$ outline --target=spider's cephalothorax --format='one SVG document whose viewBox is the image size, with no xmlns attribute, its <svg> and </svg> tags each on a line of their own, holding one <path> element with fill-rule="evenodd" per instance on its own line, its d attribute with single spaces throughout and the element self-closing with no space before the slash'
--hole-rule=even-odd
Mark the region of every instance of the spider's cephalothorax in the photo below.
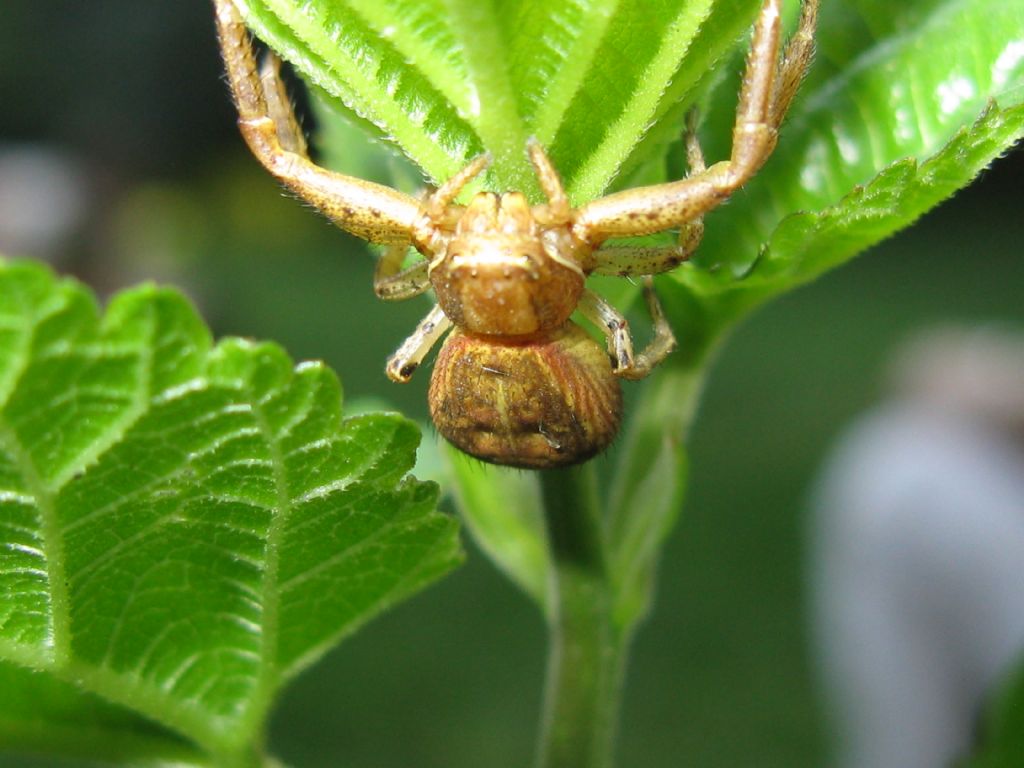
<svg viewBox="0 0 1024 768">
<path fill-rule="evenodd" d="M 472 333 L 494 336 L 519 336 L 552 330 L 561 326 L 575 309 L 584 291 L 585 276 L 570 247 L 565 249 L 560 243 L 571 243 L 567 222 L 562 222 L 557 229 L 547 229 L 538 222 L 522 194 L 508 193 L 499 196 L 491 193 L 479 193 L 462 214 L 445 249 L 429 266 L 428 273 L 439 304 L 448 319 L 456 326 Z"/>
<path fill-rule="evenodd" d="M 406 382 L 438 340 L 455 325 L 438 356 L 428 395 L 431 415 L 440 433 L 467 453 L 498 464 L 536 468 L 566 465 L 585 460 L 606 448 L 616 434 L 622 414 L 618 378 L 642 379 L 675 348 L 675 340 L 653 290 L 652 275 L 674 268 L 691 254 L 702 238 L 703 214 L 721 203 L 760 169 L 775 147 L 778 129 L 811 59 L 818 0 L 804 0 L 797 29 L 780 58 L 780 0 L 765 0 L 756 21 L 738 106 L 730 158 L 706 168 L 692 121 L 685 136 L 690 175 L 678 181 L 626 190 L 571 208 L 557 173 L 540 145 L 532 141 L 526 148 L 548 202 L 531 207 L 520 192 L 479 193 L 465 206 L 454 203 L 465 186 L 487 166 L 487 156 L 479 157 L 421 201 L 391 188 L 329 171 L 312 163 L 279 76 L 277 59 L 272 55 L 258 68 L 247 31 L 233 0 L 214 0 L 223 55 L 238 110 L 240 129 L 257 158 L 282 182 L 346 230 L 369 241 L 389 245 L 378 264 L 374 287 L 381 299 L 406 299 L 434 288 L 438 302 L 387 363 L 388 376 Z M 584 284 L 591 273 L 641 277 L 654 328 L 653 340 L 637 354 L 624 316 Z M 601 247 L 605 240 L 653 233 L 678 228 L 678 243 L 662 247 Z M 577 310 L 604 331 L 608 353 L 568 318 Z M 410 244 L 426 258 L 403 270 Z"/>
</svg>

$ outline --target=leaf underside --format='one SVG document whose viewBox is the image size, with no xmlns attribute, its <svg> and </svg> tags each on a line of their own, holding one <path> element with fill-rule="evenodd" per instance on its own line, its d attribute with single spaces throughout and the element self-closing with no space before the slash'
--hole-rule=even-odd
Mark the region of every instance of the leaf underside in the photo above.
<svg viewBox="0 0 1024 768">
<path fill-rule="evenodd" d="M 709 216 L 704 244 L 692 262 L 671 276 L 703 311 L 705 342 L 756 303 L 811 280 L 909 224 L 975 178 L 980 171 L 1024 135 L 1024 2 L 994 4 L 981 0 L 950 0 L 912 6 L 901 13 L 864 2 L 850 2 L 823 17 L 815 72 L 807 82 L 768 167 L 721 211 Z M 708 120 L 717 125 L 732 119 L 725 108 Z"/>
<path fill-rule="evenodd" d="M 460 559 L 455 522 L 436 512 L 437 488 L 408 477 L 420 435 L 414 425 L 394 414 L 376 414 L 342 420 L 340 387 L 334 375 L 320 364 L 294 365 L 277 346 L 236 340 L 214 344 L 188 302 L 172 291 L 146 287 L 119 295 L 100 318 L 94 299 L 77 283 L 57 280 L 40 266 L 16 263 L 0 265 L 0 657 L 43 675 L 0 669 L 26 691 L 37 683 L 39 701 L 71 701 L 64 679 L 169 727 L 213 755 L 231 755 L 250 746 L 279 687 L 365 620 L 450 570 Z M 0 706 L 0 734 L 30 740 L 9 700 Z M 83 699 L 79 715 L 96 718 L 94 706 Z M 123 713 L 102 720 L 114 730 Z"/>
<path fill-rule="evenodd" d="M 299 4 L 285 0 L 239 0 L 238 5 L 258 36 L 276 50 L 326 96 L 333 108 L 362 124 L 374 136 L 398 146 L 434 182 L 444 181 L 485 149 L 494 156 L 486 185 L 496 189 L 518 189 L 537 195 L 538 189 L 525 155 L 526 139 L 533 136 L 545 145 L 563 175 L 571 198 L 580 202 L 598 195 L 623 167 L 633 167 L 637 139 L 691 93 L 712 62 L 730 48 L 756 9 L 756 0 L 670 0 L 653 6 L 642 0 L 556 0 L 552 2 L 437 0 L 315 0 Z"/>
</svg>

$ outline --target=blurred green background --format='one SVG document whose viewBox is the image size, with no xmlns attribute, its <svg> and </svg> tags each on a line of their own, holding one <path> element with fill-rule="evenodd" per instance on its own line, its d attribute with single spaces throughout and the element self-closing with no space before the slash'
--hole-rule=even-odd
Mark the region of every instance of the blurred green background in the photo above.
<svg viewBox="0 0 1024 768">
<path fill-rule="evenodd" d="M 657 606 L 636 641 L 624 706 L 620 755 L 623 767 L 821 766 L 829 750 L 828 725 L 816 691 L 805 607 L 803 570 L 807 491 L 832 440 L 879 394 L 879 373 L 891 349 L 916 330 L 941 322 L 1024 325 L 1024 184 L 1024 153 L 1019 150 L 997 163 L 979 182 L 908 230 L 830 276 L 754 314 L 732 337 L 716 361 L 692 437 L 693 481 L 684 515 L 664 555 Z M 237 134 L 213 39 L 209 5 L 201 0 L 98 0 L 94 2 L 1 0 L 0 19 L 0 252 L 43 257 L 106 293 L 146 278 L 174 284 L 192 296 L 216 333 L 275 339 L 297 358 L 324 358 L 342 377 L 348 399 L 376 397 L 417 418 L 425 418 L 426 375 L 403 387 L 386 381 L 382 362 L 425 312 L 426 300 L 386 306 L 373 298 L 369 250 L 284 195 L 246 152 Z M 530 763 L 541 692 L 544 635 L 539 614 L 472 548 L 467 565 L 438 586 L 365 628 L 298 680 L 286 693 L 272 723 L 272 748 L 293 766 L 487 766 L 517 768 Z M 50 765 L 48 761 L 2 756 L 0 766 Z"/>
</svg>

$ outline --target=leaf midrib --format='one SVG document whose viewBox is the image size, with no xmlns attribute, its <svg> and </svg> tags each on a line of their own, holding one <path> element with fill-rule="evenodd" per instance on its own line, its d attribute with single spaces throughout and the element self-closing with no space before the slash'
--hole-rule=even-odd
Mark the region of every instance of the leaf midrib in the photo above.
<svg viewBox="0 0 1024 768">
<path fill-rule="evenodd" d="M 471 104 L 469 121 L 484 145 L 494 154 L 493 170 L 498 188 L 524 191 L 536 189 L 536 182 L 528 172 L 524 163 L 526 140 L 526 133 L 518 108 L 506 62 L 508 53 L 496 21 L 494 8 L 487 2 L 467 3 L 447 0 L 447 8 L 466 54 Z"/>
<path fill-rule="evenodd" d="M 594 199 L 604 192 L 636 144 L 640 141 L 664 94 L 661 89 L 639 88 L 620 111 L 619 118 L 612 123 L 600 144 L 585 155 L 569 185 L 569 196 L 577 205 Z M 641 80 L 668 83 L 687 53 L 700 25 L 710 15 L 712 0 L 685 3 L 683 9 L 664 25 L 665 31 L 658 50 L 645 69 Z"/>
<path fill-rule="evenodd" d="M 253 418 L 267 446 L 271 463 L 277 508 L 271 516 L 264 546 L 264 558 L 261 594 L 262 601 L 259 670 L 253 695 L 250 699 L 245 719 L 249 732 L 258 728 L 269 705 L 280 678 L 277 665 L 279 640 L 280 602 L 281 593 L 279 587 L 280 543 L 284 525 L 294 508 L 288 489 L 288 477 L 285 459 L 278 440 L 263 411 L 263 404 L 250 385 L 244 389 L 252 405 Z M 308 395 L 301 409 L 302 414 L 308 413 L 310 399 Z M 301 421 L 299 417 L 288 431 Z"/>
<path fill-rule="evenodd" d="M 588 22 L 577 37 L 571 50 L 559 72 L 559 77 L 552 81 L 549 94 L 541 103 L 533 122 L 533 133 L 542 144 L 546 146 L 552 143 L 575 95 L 580 89 L 595 57 L 600 49 L 608 25 L 620 6 L 620 0 L 605 0 L 600 11 L 591 10 L 588 15 Z"/>
<path fill-rule="evenodd" d="M 38 514 L 50 597 L 50 632 L 45 642 L 49 645 L 51 655 L 47 663 L 58 666 L 66 664 L 70 654 L 70 618 L 68 610 L 69 601 L 65 575 L 65 562 L 54 496 L 40 477 L 29 454 L 8 422 L 4 411 L 0 408 L 0 443 L 6 445 L 21 473 L 27 489 L 34 500 Z"/>
<path fill-rule="evenodd" d="M 138 377 L 130 405 L 126 407 L 122 416 L 91 441 L 89 447 L 49 483 L 43 480 L 31 455 L 8 420 L 6 409 L 11 394 L 17 391 L 32 360 L 31 352 L 39 327 L 44 320 L 69 307 L 71 302 L 64 300 L 53 304 L 34 316 L 30 331 L 23 334 L 17 357 L 16 371 L 12 374 L 0 408 L 0 442 L 8 446 L 37 506 L 50 599 L 50 634 L 47 641 L 51 649 L 49 664 L 57 668 L 65 667 L 71 656 L 72 631 L 70 613 L 70 603 L 64 547 L 64 530 L 61 525 L 56 502 L 58 494 L 70 479 L 121 438 L 144 411 L 150 392 L 153 356 L 152 351 L 153 334 L 152 309 L 144 343 L 132 345 L 137 358 L 136 369 Z M 23 312 L 28 306 L 22 301 Z"/>
<path fill-rule="evenodd" d="M 47 641 L 51 650 L 50 664 L 65 663 L 68 657 L 70 644 L 69 630 L 68 597 L 64 575 L 64 558 L 53 495 L 42 480 L 28 452 L 7 420 L 6 410 L 11 394 L 16 391 L 31 361 L 30 353 L 39 326 L 43 319 L 52 316 L 68 306 L 67 300 L 57 300 L 42 312 L 33 315 L 31 329 L 21 335 L 13 373 L 8 378 L 0 409 L 0 442 L 8 446 L 20 470 L 37 508 L 49 589 L 50 605 L 49 627 L 51 631 Z M 28 313 L 30 305 L 20 292 L 15 296 L 23 314 Z"/>
</svg>

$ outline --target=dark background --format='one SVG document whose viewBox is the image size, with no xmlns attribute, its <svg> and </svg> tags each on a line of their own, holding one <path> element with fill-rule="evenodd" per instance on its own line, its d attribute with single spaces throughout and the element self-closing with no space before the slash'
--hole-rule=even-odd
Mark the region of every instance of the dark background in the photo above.
<svg viewBox="0 0 1024 768">
<path fill-rule="evenodd" d="M 625 700 L 620 753 L 623 767 L 814 766 L 824 762 L 829 743 L 826 720 L 815 690 L 803 575 L 807 491 L 829 446 L 847 423 L 878 398 L 880 371 L 891 349 L 915 331 L 942 322 L 1023 325 L 1024 162 L 1019 150 L 920 223 L 836 272 L 756 313 L 734 334 L 715 364 L 692 438 L 693 477 L 688 504 L 664 555 L 657 606 L 636 641 Z M 146 278 L 173 283 L 192 295 L 216 333 L 275 339 L 297 358 L 323 358 L 340 373 L 349 399 L 378 397 L 422 419 L 426 376 L 403 388 L 385 380 L 382 362 L 425 311 L 426 304 L 380 305 L 371 292 L 372 259 L 365 248 L 283 194 L 247 154 L 237 134 L 214 43 L 209 6 L 198 0 L 95 0 L 91 2 L 4 0 L 0 3 L 0 251 L 43 257 L 106 293 Z M 471 547 L 468 564 L 449 578 L 361 631 L 297 681 L 284 696 L 271 728 L 272 748 L 293 766 L 524 766 L 531 760 L 542 678 L 544 638 L 540 615 Z M 54 166 L 49 188 L 19 174 L 27 159 Z M 8 232 L 14 208 L 38 220 L 31 236 Z M 26 759 L 0 757 L 0 766 L 39 765 Z"/>
</svg>

